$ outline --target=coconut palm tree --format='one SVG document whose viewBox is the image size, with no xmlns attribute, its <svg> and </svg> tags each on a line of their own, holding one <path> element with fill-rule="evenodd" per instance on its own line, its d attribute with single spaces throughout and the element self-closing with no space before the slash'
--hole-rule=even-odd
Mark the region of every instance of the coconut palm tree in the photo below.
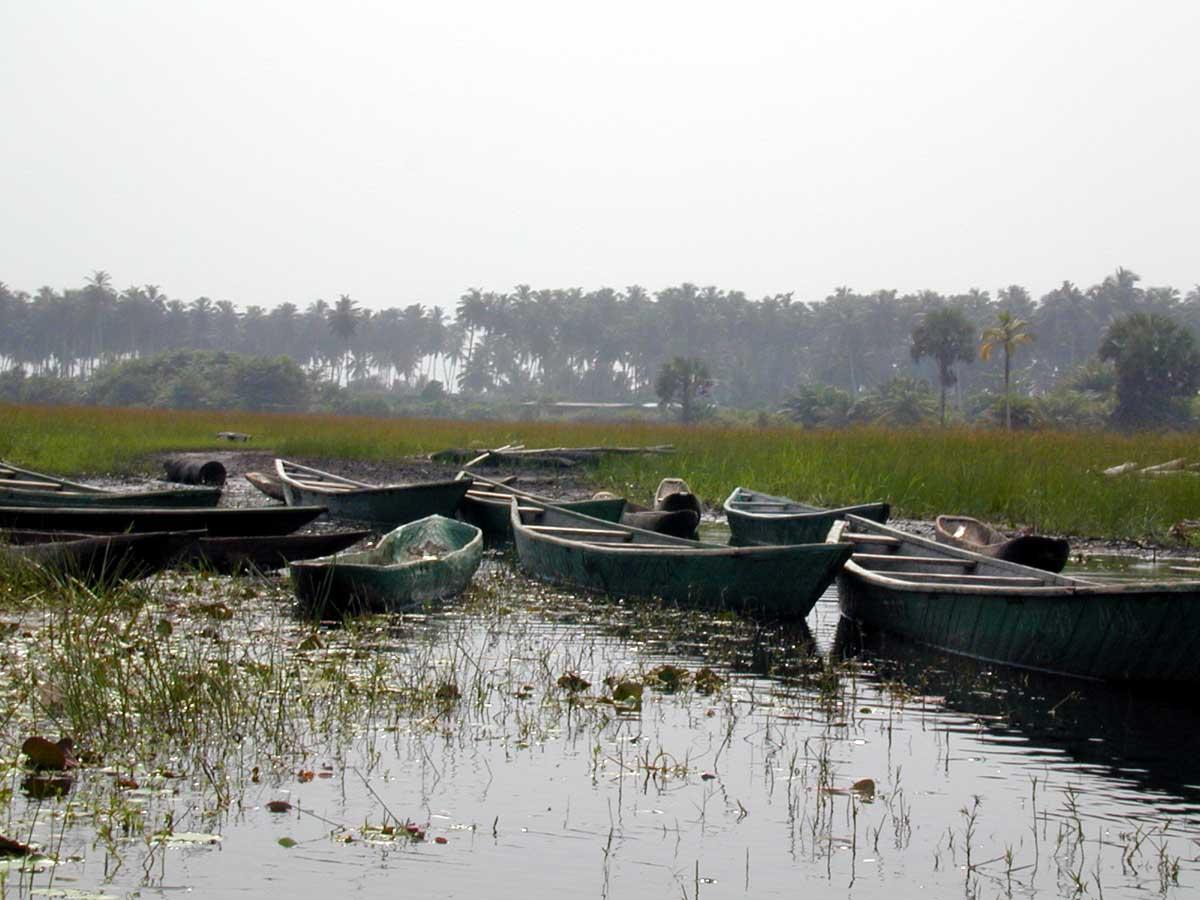
<svg viewBox="0 0 1200 900">
<path fill-rule="evenodd" d="M 356 303 L 347 294 L 341 294 L 336 304 L 329 310 L 328 315 L 329 328 L 334 335 L 342 341 L 343 349 L 339 366 L 339 381 L 342 374 L 346 372 L 350 353 L 350 343 L 357 329 L 360 314 Z"/>
<path fill-rule="evenodd" d="M 955 306 L 933 307 L 923 314 L 912 333 L 911 357 L 915 363 L 926 357 L 932 357 L 938 366 L 940 393 L 939 418 L 941 425 L 945 425 L 945 404 L 947 388 L 954 386 L 958 380 L 954 368 L 957 362 L 972 363 L 975 357 L 974 339 L 975 333 L 974 327 L 963 311 Z"/>
<path fill-rule="evenodd" d="M 1028 323 L 1016 317 L 1009 310 L 1002 310 L 997 315 L 995 324 L 983 331 L 979 354 L 983 361 L 989 361 L 995 348 L 1002 347 L 1004 354 L 1004 404 L 1006 429 L 1011 430 L 1010 378 L 1011 368 L 1011 359 L 1020 345 L 1031 342 L 1034 336 L 1027 331 Z"/>
</svg>

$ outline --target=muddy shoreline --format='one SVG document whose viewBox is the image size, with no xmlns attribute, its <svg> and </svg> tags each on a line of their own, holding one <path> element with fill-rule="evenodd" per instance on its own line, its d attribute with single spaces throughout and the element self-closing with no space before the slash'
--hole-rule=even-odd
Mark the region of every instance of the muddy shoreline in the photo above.
<svg viewBox="0 0 1200 900">
<path fill-rule="evenodd" d="M 437 463 L 423 457 L 407 457 L 388 462 L 324 457 L 296 457 L 297 462 L 367 482 L 396 483 L 440 480 L 454 477 L 459 467 Z M 269 450 L 247 450 L 239 449 L 207 452 L 166 453 L 154 457 L 157 469 L 165 459 L 217 460 L 226 467 L 227 479 L 221 505 L 237 507 L 259 505 L 269 500 L 243 478 L 247 472 L 256 471 L 273 474 L 274 453 Z M 596 489 L 585 467 L 567 470 L 533 467 L 520 468 L 504 467 L 481 471 L 486 475 L 518 475 L 517 485 L 527 491 L 561 499 L 589 496 Z M 1073 557 L 1113 555 L 1134 556 L 1145 558 L 1195 559 L 1200 554 L 1193 548 L 1136 541 L 1069 535 L 1050 535 L 1070 540 Z M 891 520 L 892 525 L 925 537 L 933 538 L 933 521 L 900 518 Z M 721 521 L 720 508 L 708 506 L 705 517 L 712 521 Z M 106 484 L 131 484 L 130 478 L 103 478 Z M 651 498 L 633 497 L 634 502 L 647 503 Z"/>
</svg>

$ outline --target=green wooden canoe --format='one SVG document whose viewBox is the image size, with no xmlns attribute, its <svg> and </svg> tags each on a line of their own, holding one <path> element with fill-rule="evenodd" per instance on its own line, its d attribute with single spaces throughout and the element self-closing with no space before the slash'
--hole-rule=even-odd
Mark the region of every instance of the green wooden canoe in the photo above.
<svg viewBox="0 0 1200 900">
<path fill-rule="evenodd" d="M 620 521 L 626 505 L 624 498 L 590 499 L 571 501 L 559 501 L 520 490 L 501 482 L 473 474 L 459 473 L 460 478 L 468 477 L 474 479 L 474 483 L 464 496 L 458 511 L 459 518 L 479 528 L 489 543 L 506 543 L 512 540 L 510 502 L 514 496 L 540 506 L 553 505 L 599 519 L 614 522 Z"/>
<path fill-rule="evenodd" d="M 831 529 L 828 541 L 851 541 L 856 551 L 837 578 L 841 613 L 868 631 L 887 632 L 946 651 L 994 663 L 1099 680 L 1200 683 L 1200 581 L 1170 581 L 1107 583 L 1053 574 L 932 541 L 851 515 Z"/>
<path fill-rule="evenodd" d="M 553 506 L 540 506 L 513 500 L 510 511 L 514 540 L 521 567 L 538 579 L 619 597 L 660 598 L 678 604 L 757 611 L 793 618 L 805 617 L 851 552 L 851 545 L 822 543 L 790 546 L 737 548 L 679 538 L 585 516 Z"/>
<path fill-rule="evenodd" d="M 108 585 L 119 581 L 139 579 L 156 573 L 176 563 L 205 535 L 204 531 L 151 532 L 99 535 L 72 533 L 16 530 L 0 532 L 0 559 L 11 559 L 34 565 L 59 578 L 74 578 L 92 586 Z"/>
<path fill-rule="evenodd" d="M 737 486 L 725 501 L 724 510 L 731 534 L 730 543 L 737 546 L 811 543 L 823 541 L 833 523 L 849 513 L 879 522 L 886 522 L 890 511 L 888 503 L 877 502 L 830 509 L 809 506 L 787 498 L 769 495 Z"/>
<path fill-rule="evenodd" d="M 188 486 L 151 489 L 143 491 L 119 491 L 87 485 L 24 469 L 0 460 L 0 505 L 27 507 L 117 508 L 136 507 L 187 508 L 216 506 L 222 496 L 220 487 Z"/>
<path fill-rule="evenodd" d="M 287 504 L 291 506 L 316 505 L 325 506 L 332 517 L 368 522 L 387 527 L 393 527 L 433 515 L 453 516 L 471 484 L 470 480 L 451 479 L 443 481 L 375 486 L 281 459 L 275 459 L 276 473 L 280 479 Z"/>
<path fill-rule="evenodd" d="M 438 515 L 434 515 L 402 526 L 385 535 L 374 549 L 291 563 L 290 574 L 301 612 L 306 615 L 323 617 L 372 612 L 394 612 L 460 593 L 468 585 L 482 558 L 483 542 L 481 532 L 474 526 Z"/>
<path fill-rule="evenodd" d="M 20 507 L 0 506 L 0 528 L 109 534 L 113 533 L 202 530 L 215 537 L 282 534 L 293 532 L 325 512 L 323 507 L 286 507 L 280 506 L 237 508 L 126 508 Z"/>
</svg>

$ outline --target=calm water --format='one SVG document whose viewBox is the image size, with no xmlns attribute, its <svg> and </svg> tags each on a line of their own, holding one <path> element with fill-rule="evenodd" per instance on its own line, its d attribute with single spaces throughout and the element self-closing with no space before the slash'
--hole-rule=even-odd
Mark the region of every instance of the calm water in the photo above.
<svg viewBox="0 0 1200 900">
<path fill-rule="evenodd" d="M 747 644 L 720 618 L 643 613 L 539 588 L 500 559 L 486 563 L 502 609 L 472 617 L 450 605 L 428 617 L 409 617 L 377 651 L 454 672 L 465 698 L 445 715 L 380 728 L 365 722 L 348 741 L 315 738 L 306 767 L 324 776 L 252 783 L 232 813 L 209 813 L 187 786 L 145 794 L 147 809 L 174 816 L 177 828 L 221 835 L 219 844 L 162 848 L 127 845 L 118 866 L 88 831 L 63 820 L 64 801 L 28 801 L 24 819 L 61 829 L 64 865 L 34 875 L 10 873 L 6 892 L 24 896 L 65 889 L 118 896 L 428 896 L 474 898 L 848 897 L 852 898 L 1200 896 L 1200 775 L 1192 751 L 1200 720 L 1194 696 L 1179 699 L 991 668 L 893 643 L 867 647 L 839 621 L 834 593 L 825 595 L 803 629 L 771 628 Z M 638 676 L 665 662 L 694 671 L 709 664 L 728 681 L 715 695 L 646 689 L 640 712 L 601 703 L 605 679 Z M 381 823 L 388 814 L 428 826 L 425 843 L 364 838 L 363 823 Z M 569 671 L 592 683 L 573 704 L 554 682 Z M 263 804 L 287 799 L 299 809 L 272 815 Z M 850 789 L 864 778 L 874 781 L 874 791 Z"/>
</svg>

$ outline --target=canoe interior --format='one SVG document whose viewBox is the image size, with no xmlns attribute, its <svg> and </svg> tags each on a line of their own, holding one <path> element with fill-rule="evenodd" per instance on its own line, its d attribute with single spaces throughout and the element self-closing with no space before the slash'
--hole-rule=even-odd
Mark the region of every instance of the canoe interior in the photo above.
<svg viewBox="0 0 1200 900">
<path fill-rule="evenodd" d="M 884 631 L 953 653 L 986 661 L 1070 676 L 1112 681 L 1200 683 L 1200 580 L 1106 583 L 1051 573 L 922 538 L 853 516 L 831 528 L 829 539 L 851 540 L 856 550 L 837 580 L 842 614 L 868 630 Z"/>
<path fill-rule="evenodd" d="M 483 541 L 481 532 L 473 526 L 437 514 L 401 526 L 384 536 L 374 548 L 292 563 L 289 569 L 300 611 L 305 615 L 323 617 L 375 612 L 395 612 L 430 601 L 455 595 L 465 589 L 482 560 Z"/>
<path fill-rule="evenodd" d="M 281 502 L 285 502 L 285 495 L 281 481 L 276 475 L 255 471 L 245 473 L 243 477 L 254 487 L 269 498 Z"/>
<path fill-rule="evenodd" d="M 890 505 L 881 501 L 834 508 L 821 508 L 801 503 L 785 497 L 774 496 L 737 486 L 722 505 L 730 528 L 732 544 L 741 546 L 819 542 L 823 540 L 833 523 L 849 515 L 857 515 L 878 522 L 886 522 L 890 513 Z"/>
<path fill-rule="evenodd" d="M 971 517 L 938 516 L 935 522 L 935 533 L 937 541 L 992 557 L 1052 572 L 1060 572 L 1064 567 L 1070 555 L 1070 544 L 1066 540 L 1037 535 L 1020 535 L 1011 537 Z"/>
<path fill-rule="evenodd" d="M 473 483 L 460 504 L 458 514 L 461 519 L 480 528 L 489 543 L 504 543 L 512 540 L 510 506 L 512 496 L 540 506 L 555 505 L 596 518 L 613 522 L 620 521 L 627 505 L 623 498 L 597 498 L 563 501 L 556 500 L 519 489 L 501 480 L 491 479 L 471 473 L 460 472 L 458 478 L 473 478 Z"/>
</svg>

